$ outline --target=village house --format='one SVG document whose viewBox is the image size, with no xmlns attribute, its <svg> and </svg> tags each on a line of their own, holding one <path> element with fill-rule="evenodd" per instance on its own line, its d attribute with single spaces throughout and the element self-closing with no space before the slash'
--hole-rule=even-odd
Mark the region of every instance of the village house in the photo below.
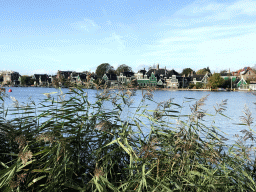
<svg viewBox="0 0 256 192">
<path fill-rule="evenodd" d="M 140 72 L 140 75 L 139 73 L 140 78 L 138 79 L 137 80 L 138 85 L 141 87 L 156 87 L 158 82 L 157 83 L 157 78 L 155 76 L 153 72 L 152 72 L 149 78 L 146 74 L 142 77 Z"/>
<path fill-rule="evenodd" d="M 134 75 L 134 73 L 132 72 L 121 72 L 119 76 L 117 76 L 117 80 L 119 85 L 128 85 L 126 84 L 131 83 L 132 79 L 132 78 Z"/>
<path fill-rule="evenodd" d="M 166 80 L 166 86 L 167 88 L 176 89 L 179 87 L 179 83 L 177 77 L 176 79 L 176 75 L 172 75 L 172 77 L 170 77 L 167 79 Z"/>
<path fill-rule="evenodd" d="M 220 76 L 225 80 L 231 80 L 231 78 L 233 83 L 236 79 L 238 77 L 236 76 L 231 74 L 233 73 L 229 72 L 226 72 L 224 73 L 220 73 Z"/>
<path fill-rule="evenodd" d="M 240 89 L 249 89 L 249 86 L 245 79 L 242 77 L 241 79 L 239 78 L 236 79 L 235 83 L 237 88 Z"/>
<path fill-rule="evenodd" d="M 32 78 L 34 81 L 34 86 L 48 86 L 49 84 L 49 78 L 47 74 L 34 74 Z"/>
<path fill-rule="evenodd" d="M 7 71 L 3 72 L 3 84 L 6 85 L 6 84 L 19 85 L 19 80 L 20 74 L 18 72 L 10 71 Z"/>
<path fill-rule="evenodd" d="M 251 81 L 249 85 L 249 89 L 255 91 L 256 89 L 256 81 Z"/>
<path fill-rule="evenodd" d="M 73 71 L 62 71 L 58 70 L 56 78 L 58 79 L 62 78 L 68 80 L 66 79 L 70 79 L 70 76 Z"/>
<path fill-rule="evenodd" d="M 72 72 L 70 76 L 70 79 L 72 83 L 84 84 L 83 83 L 84 81 L 85 83 L 87 79 L 87 75 L 85 73 L 77 72 Z"/>
<path fill-rule="evenodd" d="M 253 69 L 252 69 L 249 67 L 244 67 L 244 68 L 234 72 L 232 72 L 232 75 L 241 78 L 239 79 L 243 78 L 245 80 L 251 79 L 255 79 L 256 81 L 256 74 Z"/>
<path fill-rule="evenodd" d="M 112 74 L 106 73 L 108 74 L 103 74 L 105 75 L 101 78 L 104 80 L 108 87 L 117 87 L 118 85 L 117 79 L 117 75 L 116 74 Z"/>
<path fill-rule="evenodd" d="M 179 84 L 180 84 L 178 77 L 180 77 L 180 74 L 173 69 L 169 71 L 168 71 L 165 77 L 166 77 L 166 87 L 168 88 L 175 89 L 179 88 Z"/>
<path fill-rule="evenodd" d="M 192 83 L 196 85 L 196 83 L 202 83 L 206 85 L 208 83 L 208 79 L 210 75 L 211 74 L 207 72 L 205 75 L 201 75 L 193 74 L 193 71 L 191 71 L 190 79 L 190 83 Z"/>
</svg>

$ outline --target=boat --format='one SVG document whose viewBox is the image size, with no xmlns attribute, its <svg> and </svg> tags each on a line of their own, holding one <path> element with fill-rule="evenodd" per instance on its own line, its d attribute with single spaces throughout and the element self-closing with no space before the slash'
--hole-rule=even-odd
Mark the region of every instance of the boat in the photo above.
<svg viewBox="0 0 256 192">
<path fill-rule="evenodd" d="M 226 91 L 226 89 L 222 88 L 218 88 L 217 91 Z"/>
</svg>

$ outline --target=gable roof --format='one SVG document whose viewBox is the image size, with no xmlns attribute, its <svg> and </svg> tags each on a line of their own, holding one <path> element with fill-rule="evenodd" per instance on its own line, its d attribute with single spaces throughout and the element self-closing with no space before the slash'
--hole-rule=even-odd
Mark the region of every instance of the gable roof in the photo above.
<svg viewBox="0 0 256 192">
<path fill-rule="evenodd" d="M 34 74 L 32 78 L 32 79 L 39 80 L 41 76 L 41 81 L 45 81 L 49 78 L 47 74 Z"/>
<path fill-rule="evenodd" d="M 167 78 L 173 77 L 171 76 L 173 75 L 180 76 L 180 74 L 176 71 L 173 69 L 169 71 L 168 70 L 167 76 L 166 74 Z"/>
<path fill-rule="evenodd" d="M 59 71 L 57 72 L 65 78 L 68 78 L 71 74 L 73 71 Z"/>
<path fill-rule="evenodd" d="M 143 73 L 141 74 L 145 75 L 147 71 L 144 69 L 143 70 L 139 70 L 138 73 Z"/>
</svg>

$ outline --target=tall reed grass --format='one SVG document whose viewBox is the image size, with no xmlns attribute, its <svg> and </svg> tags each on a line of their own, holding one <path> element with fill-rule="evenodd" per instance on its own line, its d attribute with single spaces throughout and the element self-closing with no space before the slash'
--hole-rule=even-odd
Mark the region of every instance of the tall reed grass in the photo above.
<svg viewBox="0 0 256 192">
<path fill-rule="evenodd" d="M 219 115 L 224 115 L 227 100 L 215 106 L 215 114 L 210 114 L 215 118 L 210 126 L 206 126 L 203 120 L 207 114 L 202 109 L 207 96 L 195 101 L 191 98 L 186 98 L 186 102 L 189 101 L 193 103 L 190 115 L 182 116 L 181 111 L 184 106 L 169 101 L 157 103 L 157 107 L 154 111 L 147 108 L 147 100 L 154 102 L 152 91 L 146 91 L 138 107 L 134 110 L 132 105 L 133 91 L 125 90 L 113 94 L 107 90 L 98 91 L 96 102 L 89 102 L 88 95 L 81 89 L 77 88 L 68 93 L 70 97 L 66 100 L 63 93 L 56 98 L 51 94 L 46 94 L 46 98 L 38 106 L 32 101 L 22 107 L 14 97 L 14 107 L 7 110 L 4 106 L 5 95 L 1 95 L 2 106 L 0 114 L 0 137 L 1 141 L 0 154 L 0 191 L 97 191 L 222 191 L 256 191 L 256 184 L 255 148 L 254 144 L 255 134 L 252 128 L 252 119 L 250 111 L 246 108 L 242 120 L 245 127 L 242 131 L 243 136 L 237 136 L 237 142 L 229 147 L 225 142 L 225 136 L 214 126 L 218 119 Z M 125 109 L 130 109 L 129 118 L 122 118 Z M 106 108 L 105 102 L 111 103 L 112 107 Z M 148 133 L 144 133 L 144 129 L 150 129 Z M 14 117 L 7 121 L 7 116 Z"/>
</svg>

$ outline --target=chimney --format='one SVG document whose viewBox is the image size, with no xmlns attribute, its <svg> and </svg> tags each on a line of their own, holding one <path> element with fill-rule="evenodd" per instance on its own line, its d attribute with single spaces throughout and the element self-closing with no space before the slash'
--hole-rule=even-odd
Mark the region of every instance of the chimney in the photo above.
<svg viewBox="0 0 256 192">
<path fill-rule="evenodd" d="M 191 71 L 191 77 L 193 77 L 193 71 Z"/>
<path fill-rule="evenodd" d="M 157 65 L 157 70 L 159 70 L 159 62 Z"/>
</svg>

